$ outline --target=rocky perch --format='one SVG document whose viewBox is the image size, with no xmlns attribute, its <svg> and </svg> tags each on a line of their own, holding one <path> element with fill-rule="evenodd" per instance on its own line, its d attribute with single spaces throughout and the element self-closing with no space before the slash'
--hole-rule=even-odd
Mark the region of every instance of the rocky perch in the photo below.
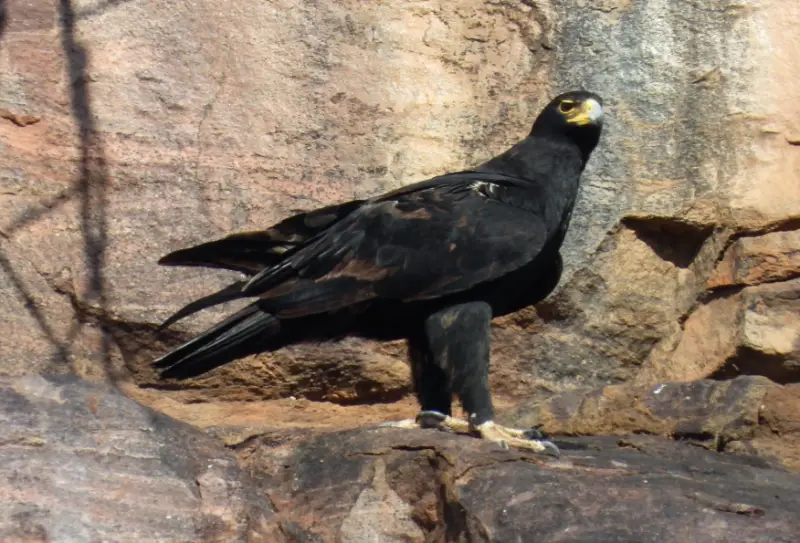
<svg viewBox="0 0 800 543">
<path fill-rule="evenodd" d="M 279 430 L 223 441 L 136 403 L 112 387 L 90 383 L 71 376 L 36 376 L 0 379 L 0 497 L 0 541 L 192 541 L 337 542 L 528 541 L 746 541 L 793 542 L 800 531 L 800 477 L 763 454 L 731 454 L 646 433 L 612 437 L 554 437 L 564 453 L 557 459 L 501 449 L 476 439 L 437 432 L 367 428 L 319 434 L 308 430 Z M 666 385 L 656 396 L 666 393 L 671 399 L 660 406 L 647 397 L 615 404 L 608 390 L 591 395 L 582 402 L 583 416 L 599 404 L 611 404 L 618 418 L 626 409 L 640 414 L 639 421 L 663 419 L 660 429 L 677 435 L 675 420 L 693 420 L 697 428 L 739 429 L 740 441 L 755 440 L 763 426 L 776 435 L 797 436 L 800 430 L 799 387 L 780 387 L 760 378 L 740 378 L 728 383 Z M 746 410 L 754 398 L 764 398 L 782 394 L 778 407 L 759 406 L 753 419 Z M 554 412 L 554 399 L 536 409 L 508 415 L 517 419 Z M 630 417 L 628 431 L 642 426 Z M 684 402 L 674 401 L 680 391 Z"/>
<path fill-rule="evenodd" d="M 0 431 L 0 541 L 263 541 L 267 542 L 550 541 L 796 541 L 800 532 L 800 383 L 800 333 L 800 102 L 786 89 L 800 77 L 797 0 L 647 2 L 474 0 L 413 2 L 186 0 L 0 2 Z M 404 344 L 347 339 L 327 346 L 304 345 L 242 360 L 176 386 L 157 379 L 150 362 L 223 316 L 214 310 L 156 336 L 156 326 L 177 308 L 230 282 L 230 275 L 160 269 L 155 262 L 166 252 L 235 232 L 264 228 L 298 210 L 374 195 L 427 177 L 479 164 L 526 133 L 536 112 L 555 92 L 579 86 L 603 95 L 609 121 L 587 171 L 564 249 L 565 274 L 557 292 L 543 303 L 493 322 L 492 390 L 504 423 L 542 427 L 564 451 L 559 460 L 501 450 L 475 439 L 425 431 L 377 430 L 378 422 L 414 414 Z"/>
</svg>

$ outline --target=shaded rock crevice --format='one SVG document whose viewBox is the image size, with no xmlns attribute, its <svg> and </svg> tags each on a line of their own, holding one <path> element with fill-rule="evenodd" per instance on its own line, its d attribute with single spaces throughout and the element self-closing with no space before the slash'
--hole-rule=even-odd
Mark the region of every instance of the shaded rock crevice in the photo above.
<svg viewBox="0 0 800 543">
<path fill-rule="evenodd" d="M 669 262 L 678 268 L 687 269 L 694 263 L 704 245 L 717 227 L 713 225 L 705 225 L 658 217 L 639 217 L 630 216 L 623 218 L 621 223 L 623 227 L 628 228 L 634 231 L 638 239 L 646 243 L 659 258 Z"/>
<path fill-rule="evenodd" d="M 756 375 L 766 377 L 777 383 L 782 384 L 796 383 L 800 382 L 800 360 L 791 360 L 787 365 L 787 355 L 777 353 L 766 353 L 749 346 L 739 346 L 733 354 L 718 368 L 709 374 L 708 378 L 718 380 L 726 380 L 733 379 L 741 375 Z"/>
</svg>

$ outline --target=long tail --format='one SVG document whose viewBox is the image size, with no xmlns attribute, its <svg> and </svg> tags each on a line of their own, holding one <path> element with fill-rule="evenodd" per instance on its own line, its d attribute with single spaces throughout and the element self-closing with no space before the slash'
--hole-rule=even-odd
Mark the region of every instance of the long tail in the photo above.
<svg viewBox="0 0 800 543">
<path fill-rule="evenodd" d="M 355 200 L 338 204 L 291 216 L 266 230 L 239 233 L 167 254 L 159 260 L 159 264 L 170 266 L 197 266 L 227 269 L 253 275 L 280 262 L 287 253 L 307 242 L 315 236 L 362 205 L 365 200 Z"/>
<path fill-rule="evenodd" d="M 181 379 L 196 376 L 237 359 L 264 350 L 272 339 L 276 339 L 282 328 L 279 320 L 259 307 L 257 302 L 246 307 L 187 342 L 153 362 L 153 366 L 163 369 L 160 377 Z"/>
<path fill-rule="evenodd" d="M 274 239 L 270 232 L 246 232 L 172 252 L 163 257 L 157 262 L 161 265 L 172 266 L 195 266 L 227 269 L 251 275 L 277 263 L 283 258 L 283 253 L 290 249 L 293 244 Z"/>
<path fill-rule="evenodd" d="M 158 327 L 157 332 L 166 328 L 178 321 L 204 309 L 210 307 L 226 302 L 235 300 L 244 297 L 241 290 L 247 281 L 238 281 L 214 293 L 194 301 L 186 305 L 169 317 Z"/>
</svg>

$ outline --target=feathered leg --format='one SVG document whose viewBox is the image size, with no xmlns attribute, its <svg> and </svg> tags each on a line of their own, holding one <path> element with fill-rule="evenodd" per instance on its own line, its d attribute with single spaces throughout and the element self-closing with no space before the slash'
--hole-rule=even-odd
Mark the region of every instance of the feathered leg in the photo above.
<svg viewBox="0 0 800 543">
<path fill-rule="evenodd" d="M 400 421 L 391 425 L 405 427 L 434 427 L 459 433 L 471 433 L 496 443 L 504 448 L 508 446 L 558 455 L 558 448 L 549 441 L 534 439 L 539 433 L 535 430 L 521 430 L 500 426 L 493 422 L 494 412 L 488 380 L 489 366 L 491 307 L 483 302 L 471 302 L 447 308 L 431 315 L 425 322 L 424 339 L 411 345 L 415 382 L 422 410 L 415 420 Z M 450 416 L 450 402 L 452 393 L 457 394 L 469 418 L 467 422 Z"/>
</svg>

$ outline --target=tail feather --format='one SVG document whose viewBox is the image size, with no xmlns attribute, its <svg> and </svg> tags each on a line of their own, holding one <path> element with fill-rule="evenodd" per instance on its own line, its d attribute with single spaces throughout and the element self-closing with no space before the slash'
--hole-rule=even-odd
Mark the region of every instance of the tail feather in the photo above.
<svg viewBox="0 0 800 543">
<path fill-rule="evenodd" d="M 306 243 L 318 234 L 362 205 L 365 200 L 354 200 L 345 203 L 328 206 L 311 211 L 298 213 L 285 219 L 266 230 L 237 233 L 224 238 L 173 252 L 159 259 L 159 264 L 171 266 L 196 266 L 227 269 L 253 275 L 265 268 L 273 266 L 283 260 L 287 253 Z"/>
<path fill-rule="evenodd" d="M 166 328 L 178 321 L 206 308 L 244 297 L 242 293 L 242 288 L 246 283 L 243 281 L 238 281 L 212 294 L 191 302 L 176 312 L 168 318 L 158 327 L 157 332 Z"/>
<path fill-rule="evenodd" d="M 285 253 L 293 245 L 276 238 L 267 232 L 248 232 L 233 235 L 220 239 L 184 249 L 175 251 L 164 256 L 157 262 L 161 265 L 174 266 L 195 266 L 227 269 L 251 275 L 257 273 L 264 268 L 279 263 Z"/>
<path fill-rule="evenodd" d="M 161 377 L 181 379 L 198 375 L 237 359 L 262 350 L 269 340 L 280 333 L 280 321 L 272 315 L 261 310 L 257 304 L 251 304 L 203 333 L 153 362 L 153 367 L 162 368 Z"/>
</svg>

